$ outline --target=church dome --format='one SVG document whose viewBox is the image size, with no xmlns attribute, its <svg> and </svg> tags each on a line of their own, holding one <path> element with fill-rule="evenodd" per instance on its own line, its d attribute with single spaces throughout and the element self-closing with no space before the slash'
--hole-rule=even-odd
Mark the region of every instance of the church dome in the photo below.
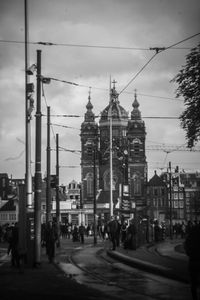
<svg viewBox="0 0 200 300">
<path fill-rule="evenodd" d="M 109 119 L 112 114 L 112 119 L 115 120 L 128 119 L 128 112 L 119 104 L 118 95 L 115 89 L 115 87 L 114 86 L 111 90 L 111 97 L 109 105 L 101 112 L 101 115 L 100 122 L 109 120 Z"/>
</svg>

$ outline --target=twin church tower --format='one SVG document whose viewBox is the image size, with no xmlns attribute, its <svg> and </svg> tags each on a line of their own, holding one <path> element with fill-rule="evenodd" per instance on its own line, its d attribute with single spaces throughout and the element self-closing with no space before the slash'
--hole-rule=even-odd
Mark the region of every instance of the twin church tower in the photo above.
<svg viewBox="0 0 200 300">
<path fill-rule="evenodd" d="M 89 92 L 88 102 L 86 106 L 87 110 L 85 114 L 83 123 L 81 125 L 81 170 L 82 192 L 82 204 L 84 209 L 89 210 L 93 208 L 94 202 L 94 195 L 96 195 L 96 214 L 105 219 L 109 218 L 111 205 L 113 208 L 113 213 L 129 217 L 137 211 L 142 213 L 146 206 L 147 165 L 145 150 L 145 141 L 146 135 L 145 124 L 141 117 L 136 91 L 134 96 L 133 107 L 130 118 L 125 109 L 120 105 L 119 96 L 115 87 L 115 82 L 113 82 L 113 86 L 110 92 L 110 99 L 109 103 L 100 115 L 99 123 L 96 122 L 96 118 L 92 110 L 93 106 L 91 100 L 91 96 Z"/>
</svg>

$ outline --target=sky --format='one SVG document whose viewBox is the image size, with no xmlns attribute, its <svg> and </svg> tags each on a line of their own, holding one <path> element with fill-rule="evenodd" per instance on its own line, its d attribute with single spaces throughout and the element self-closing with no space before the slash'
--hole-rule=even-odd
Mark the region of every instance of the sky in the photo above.
<svg viewBox="0 0 200 300">
<path fill-rule="evenodd" d="M 98 116 L 109 103 L 109 90 L 110 78 L 117 80 L 116 89 L 119 93 L 120 104 L 131 114 L 135 89 L 141 112 L 146 128 L 146 154 L 148 166 L 148 177 L 152 178 L 155 169 L 159 175 L 163 170 L 165 172 L 170 160 L 173 169 L 178 165 L 181 170 L 193 172 L 200 170 L 200 152 L 182 151 L 171 151 L 187 144 L 183 130 L 178 118 L 184 109 L 183 99 L 175 99 L 177 85 L 171 81 L 185 64 L 186 55 L 200 42 L 200 35 L 189 39 L 173 48 L 160 52 L 142 69 L 156 52 L 149 48 L 160 47 L 168 47 L 186 39 L 200 32 L 200 2 L 196 0 L 100 0 L 27 0 L 28 8 L 29 56 L 28 65 L 36 64 L 36 51 L 41 49 L 41 72 L 44 77 L 51 77 L 59 80 L 51 80 L 50 85 L 45 85 L 41 100 L 42 120 L 42 176 L 45 176 L 46 168 L 47 118 L 47 104 L 51 108 L 51 173 L 56 174 L 56 150 L 55 135 L 59 134 L 59 146 L 67 150 L 77 150 L 77 152 L 65 151 L 59 151 L 60 183 L 66 185 L 73 179 L 81 181 L 80 156 L 80 126 L 83 121 L 88 99 L 89 87 L 91 87 L 91 99 L 94 114 Z M 25 174 L 25 57 L 24 35 L 24 0 L 0 0 L 0 173 L 6 173 L 14 178 L 24 178 Z M 35 109 L 32 114 L 31 129 L 31 170 L 33 177 L 35 172 Z M 29 77 L 30 82 L 34 82 L 36 88 L 36 74 Z M 42 45 L 38 42 L 54 43 L 54 45 Z M 77 115 L 80 117 L 63 117 L 63 115 Z M 166 119 L 162 117 L 175 117 L 178 119 Z M 64 81 L 76 83 L 77 85 L 68 84 Z M 36 90 L 33 96 L 36 105 Z M 170 150 L 166 152 L 167 146 Z"/>
</svg>

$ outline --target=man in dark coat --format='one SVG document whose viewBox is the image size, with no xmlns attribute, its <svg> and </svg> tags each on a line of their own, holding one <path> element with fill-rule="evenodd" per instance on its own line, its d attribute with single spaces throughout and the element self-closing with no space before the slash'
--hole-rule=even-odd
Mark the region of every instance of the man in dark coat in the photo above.
<svg viewBox="0 0 200 300">
<path fill-rule="evenodd" d="M 193 299 L 194 300 L 198 300 L 197 290 L 198 288 L 200 277 L 200 224 L 196 224 L 190 228 L 188 232 L 185 241 L 185 245 L 184 243 L 186 254 L 188 255 L 189 259 L 188 266 L 190 278 L 191 291 Z"/>
<path fill-rule="evenodd" d="M 85 228 L 82 222 L 80 226 L 79 225 L 79 230 L 80 240 L 83 245 L 84 242 Z"/>
<path fill-rule="evenodd" d="M 108 229 L 109 237 L 112 243 L 112 250 L 115 250 L 117 245 L 118 237 L 118 231 L 119 227 L 118 226 L 118 221 L 113 217 L 115 216 L 111 216 L 111 219 L 109 223 L 108 224 Z"/>
<path fill-rule="evenodd" d="M 47 225 L 46 231 L 45 233 L 46 251 L 48 258 L 50 263 L 53 262 L 55 255 L 55 244 L 57 240 L 58 242 L 58 232 L 57 227 L 55 223 L 51 221 L 49 221 Z"/>
<path fill-rule="evenodd" d="M 20 261 L 18 247 L 19 236 L 19 232 L 18 223 L 14 223 L 16 224 L 12 227 L 11 228 L 11 232 L 9 240 L 9 245 L 7 253 L 9 254 L 11 251 L 11 263 L 12 267 L 15 267 L 19 268 L 20 266 Z"/>
</svg>

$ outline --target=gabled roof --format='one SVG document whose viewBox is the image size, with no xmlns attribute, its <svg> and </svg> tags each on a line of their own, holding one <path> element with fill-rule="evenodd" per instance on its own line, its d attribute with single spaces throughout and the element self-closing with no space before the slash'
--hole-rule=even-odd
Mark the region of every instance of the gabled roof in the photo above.
<svg viewBox="0 0 200 300">
<path fill-rule="evenodd" d="M 14 199 L 12 199 L 8 200 L 0 209 L 0 212 L 5 211 L 16 211 L 16 207 L 14 201 Z"/>
<path fill-rule="evenodd" d="M 148 185 L 149 186 L 166 186 L 165 182 L 161 179 L 161 177 L 157 175 L 156 170 L 155 173 L 153 177 L 149 180 Z"/>
</svg>

